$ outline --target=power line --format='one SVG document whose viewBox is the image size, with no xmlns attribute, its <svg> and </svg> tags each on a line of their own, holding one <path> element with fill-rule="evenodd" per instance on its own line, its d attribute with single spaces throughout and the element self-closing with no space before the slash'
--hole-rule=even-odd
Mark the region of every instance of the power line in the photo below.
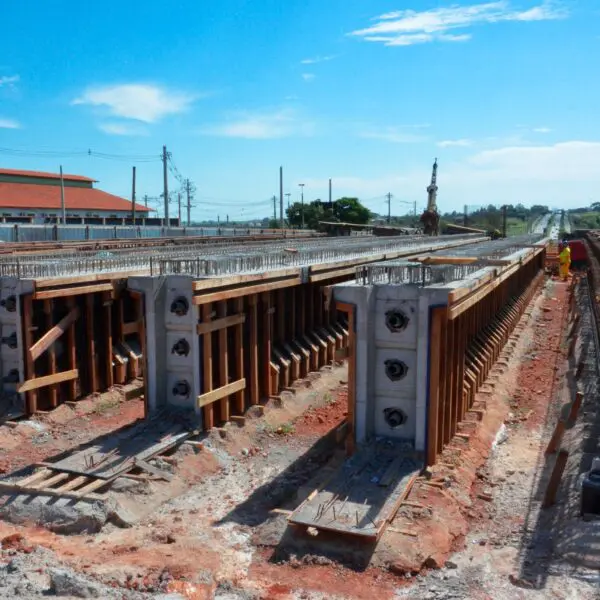
<svg viewBox="0 0 600 600">
<path fill-rule="evenodd" d="M 20 149 L 14 148 L 0 147 L 0 154 L 22 156 L 47 157 L 75 157 L 82 156 L 93 157 L 108 160 L 121 160 L 143 162 L 155 162 L 162 159 L 159 155 L 129 155 L 98 152 L 91 149 L 83 150 L 72 150 L 68 151 L 52 150 L 45 150 L 41 149 L 33 150 Z"/>
</svg>

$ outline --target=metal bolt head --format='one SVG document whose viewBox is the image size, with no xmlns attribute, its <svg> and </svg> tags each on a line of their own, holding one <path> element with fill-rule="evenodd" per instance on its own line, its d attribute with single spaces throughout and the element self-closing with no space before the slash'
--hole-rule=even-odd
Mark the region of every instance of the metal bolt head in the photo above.
<svg viewBox="0 0 600 600">
<path fill-rule="evenodd" d="M 407 375 L 408 371 L 408 366 L 402 361 L 398 359 L 389 359 L 384 362 L 385 368 L 385 372 L 388 378 L 392 381 L 398 381 L 402 379 Z"/>
<path fill-rule="evenodd" d="M 188 301 L 185 297 L 181 296 L 175 299 L 171 304 L 170 308 L 170 312 L 178 316 L 184 316 L 188 313 L 189 309 L 189 305 Z"/>
<path fill-rule="evenodd" d="M 408 417 L 404 411 L 398 408 L 388 408 L 383 411 L 384 413 L 384 419 L 386 423 L 390 428 L 394 429 L 403 425 L 408 421 Z"/>
<path fill-rule="evenodd" d="M 389 330 L 393 333 L 401 332 L 408 326 L 409 320 L 405 313 L 398 309 L 393 309 L 385 313 L 385 323 Z"/>
</svg>

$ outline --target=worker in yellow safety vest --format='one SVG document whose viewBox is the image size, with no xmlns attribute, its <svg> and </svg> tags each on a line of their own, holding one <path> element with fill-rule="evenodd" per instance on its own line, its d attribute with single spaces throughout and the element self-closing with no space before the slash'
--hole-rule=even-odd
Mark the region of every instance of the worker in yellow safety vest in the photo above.
<svg viewBox="0 0 600 600">
<path fill-rule="evenodd" d="M 571 252 L 568 243 L 562 242 L 559 246 L 559 272 L 560 276 L 563 281 L 567 281 L 569 275 L 569 271 L 571 263 Z"/>
</svg>

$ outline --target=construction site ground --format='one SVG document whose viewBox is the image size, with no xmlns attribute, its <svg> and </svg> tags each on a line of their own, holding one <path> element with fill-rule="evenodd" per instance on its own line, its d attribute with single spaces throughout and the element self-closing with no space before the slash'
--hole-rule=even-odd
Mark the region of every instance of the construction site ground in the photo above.
<svg viewBox="0 0 600 600">
<path fill-rule="evenodd" d="M 251 408 L 244 422 L 213 430 L 199 445 L 186 443 L 152 464 L 174 475 L 170 481 L 117 478 L 109 494 L 124 507 L 128 522 L 106 522 L 100 530 L 57 534 L 57 523 L 15 525 L 1 520 L 0 598 L 78 597 L 249 600 L 392 599 L 478 599 L 598 598 L 600 594 L 600 522 L 579 519 L 577 483 L 582 463 L 580 439 L 588 417 L 596 415 L 591 396 L 583 405 L 581 419 L 564 436 L 571 455 L 555 507 L 539 509 L 554 458 L 543 454 L 562 406 L 571 400 L 577 383 L 572 376 L 574 359 L 567 356 L 568 284 L 549 280 L 530 308 L 478 400 L 487 403 L 483 419 L 450 445 L 438 465 L 414 483 L 408 498 L 377 544 L 339 536 L 290 529 L 286 517 L 345 460 L 340 430 L 347 411 L 346 368 L 336 365 L 299 383 L 263 408 Z M 47 460 L 109 432 L 126 427 L 144 414 L 140 399 L 124 401 L 124 390 L 115 390 L 16 424 L 0 426 L 0 467 L 6 475 Z M 597 377 L 597 356 L 588 348 L 580 384 Z M 582 316 L 591 336 L 591 316 Z M 588 339 L 582 334 L 576 354 Z"/>
</svg>

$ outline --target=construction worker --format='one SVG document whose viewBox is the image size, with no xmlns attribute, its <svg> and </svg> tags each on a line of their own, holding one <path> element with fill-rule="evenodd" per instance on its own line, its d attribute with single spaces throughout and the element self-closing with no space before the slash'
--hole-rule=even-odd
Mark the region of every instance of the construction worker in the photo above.
<svg viewBox="0 0 600 600">
<path fill-rule="evenodd" d="M 559 275 L 563 281 L 567 281 L 568 279 L 571 262 L 571 252 L 567 241 L 562 241 L 559 245 Z"/>
</svg>

